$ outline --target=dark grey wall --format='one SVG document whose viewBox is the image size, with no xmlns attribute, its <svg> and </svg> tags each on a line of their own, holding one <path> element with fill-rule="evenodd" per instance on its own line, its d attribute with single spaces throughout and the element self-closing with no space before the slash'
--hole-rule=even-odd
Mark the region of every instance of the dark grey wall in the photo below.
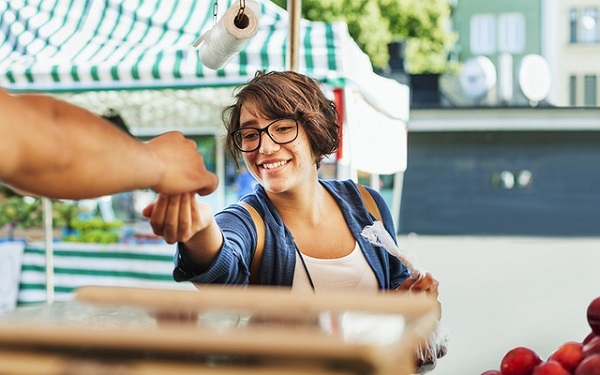
<svg viewBox="0 0 600 375">
<path fill-rule="evenodd" d="M 410 132 L 408 138 L 408 166 L 405 176 L 398 233 L 438 234 L 580 236 L 600 235 L 600 131 L 518 131 L 494 132 L 482 131 L 478 132 Z M 511 175 L 516 179 L 514 185 L 509 184 Z M 503 170 L 508 178 L 501 179 Z M 527 181 L 527 170 L 532 177 Z"/>
</svg>

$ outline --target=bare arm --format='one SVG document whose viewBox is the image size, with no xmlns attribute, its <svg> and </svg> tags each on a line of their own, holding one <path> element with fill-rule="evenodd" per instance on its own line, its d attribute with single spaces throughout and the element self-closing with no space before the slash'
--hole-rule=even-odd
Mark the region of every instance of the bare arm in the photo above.
<svg viewBox="0 0 600 375">
<path fill-rule="evenodd" d="M 156 191 L 170 194 L 194 191 L 203 194 L 209 194 L 215 189 L 218 182 L 216 176 L 206 170 L 202 155 L 197 152 L 195 143 L 178 132 L 169 132 L 157 137 L 146 143 L 136 140 L 97 115 L 78 107 L 45 95 L 9 95 L 6 91 L 0 90 L 0 148 L 2 155 L 0 159 L 0 180 L 21 190 L 54 198 L 82 199 L 142 188 L 151 188 Z"/>
</svg>

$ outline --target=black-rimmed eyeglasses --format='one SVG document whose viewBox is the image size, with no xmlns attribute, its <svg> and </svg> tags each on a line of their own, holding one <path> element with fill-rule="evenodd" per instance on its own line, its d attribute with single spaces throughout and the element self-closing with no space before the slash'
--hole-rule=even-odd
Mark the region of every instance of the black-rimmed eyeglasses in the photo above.
<svg viewBox="0 0 600 375">
<path fill-rule="evenodd" d="M 282 119 L 279 119 L 272 122 L 264 128 L 245 127 L 237 130 L 231 133 L 235 144 L 238 149 L 243 152 L 251 152 L 256 150 L 260 147 L 262 138 L 262 133 L 266 132 L 273 142 L 277 144 L 286 144 L 295 140 L 298 135 L 298 127 L 297 120 L 289 118 Z"/>
</svg>

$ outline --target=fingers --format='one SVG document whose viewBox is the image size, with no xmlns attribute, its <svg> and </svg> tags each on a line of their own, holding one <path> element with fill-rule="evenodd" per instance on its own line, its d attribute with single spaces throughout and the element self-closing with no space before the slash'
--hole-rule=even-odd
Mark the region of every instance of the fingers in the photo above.
<svg viewBox="0 0 600 375">
<path fill-rule="evenodd" d="M 198 225 L 198 211 L 197 206 L 195 203 L 195 193 L 189 193 L 187 194 L 183 194 L 181 198 L 178 222 L 177 235 L 178 241 L 187 242 L 195 233 L 195 229 Z"/>
<path fill-rule="evenodd" d="M 168 204 L 165 211 L 164 215 L 163 228 L 163 237 L 167 243 L 172 244 L 177 242 L 178 234 L 180 223 L 179 224 L 181 201 L 183 195 L 170 195 L 168 199 Z"/>
<path fill-rule="evenodd" d="M 188 193 L 173 195 L 159 194 L 158 199 L 143 210 L 144 215 L 148 217 L 153 231 L 157 235 L 162 237 L 167 243 L 172 244 L 178 242 L 185 242 L 195 235 L 200 228 L 200 217 L 195 198 L 195 193 Z"/>
<path fill-rule="evenodd" d="M 438 292 L 439 282 L 433 278 L 433 277 L 430 273 L 426 273 L 424 278 L 414 283 L 411 287 L 411 291 L 421 292 L 425 292 L 429 294 L 433 294 L 437 295 Z"/>
<path fill-rule="evenodd" d="M 163 230 L 165 215 L 166 208 L 169 200 L 169 196 L 164 194 L 159 194 L 157 199 L 152 205 L 153 207 L 150 218 L 150 224 L 154 233 L 159 236 L 163 236 Z"/>
<path fill-rule="evenodd" d="M 211 172 L 207 171 L 203 174 L 202 179 L 205 185 L 195 192 L 201 196 L 204 196 L 210 194 L 215 191 L 218 185 L 219 181 L 217 175 L 216 175 Z"/>
<path fill-rule="evenodd" d="M 423 292 L 429 295 L 436 297 L 436 299 L 439 294 L 439 283 L 430 273 L 426 273 L 424 277 L 420 279 L 416 278 L 409 278 L 404 281 L 397 289 L 411 292 Z"/>
<path fill-rule="evenodd" d="M 151 203 L 142 210 L 142 215 L 147 218 L 150 218 L 152 214 L 155 205 L 154 201 L 153 203 Z"/>
<path fill-rule="evenodd" d="M 172 131 L 160 135 L 150 140 L 146 143 L 154 152 L 158 156 L 157 169 L 161 171 L 159 180 L 150 188 L 158 193 L 175 194 L 179 194 L 194 191 L 201 195 L 207 195 L 213 192 L 217 188 L 218 182 L 218 177 L 207 169 L 205 164 L 203 155 L 198 152 L 196 143 L 193 140 L 185 138 L 181 132 L 176 131 Z"/>
</svg>

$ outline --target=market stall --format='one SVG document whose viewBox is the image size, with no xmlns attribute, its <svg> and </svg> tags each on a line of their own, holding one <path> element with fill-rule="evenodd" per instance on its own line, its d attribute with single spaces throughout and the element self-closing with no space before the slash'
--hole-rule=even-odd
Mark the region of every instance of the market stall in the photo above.
<svg viewBox="0 0 600 375">
<path fill-rule="evenodd" d="M 208 135 L 214 138 L 214 168 L 221 181 L 225 181 L 225 158 L 222 141 L 221 108 L 230 101 L 233 87 L 248 80 L 256 70 L 283 70 L 287 68 L 286 55 L 289 37 L 289 18 L 287 12 L 268 1 L 259 1 L 260 17 L 257 33 L 239 53 L 222 69 L 214 70 L 205 67 L 192 45 L 197 38 L 209 30 L 228 8 L 236 5 L 239 1 L 185 0 L 151 0 L 136 2 L 113 0 L 30 0 L 15 2 L 0 2 L 0 86 L 15 92 L 39 91 L 56 95 L 101 114 L 111 109 L 119 113 L 136 136 L 152 136 L 170 130 L 179 130 L 188 135 Z M 329 23 L 301 20 L 298 25 L 298 49 L 297 70 L 323 82 L 323 87 L 343 110 L 343 146 L 333 160 L 338 178 L 356 178 L 358 170 L 374 174 L 401 174 L 406 166 L 406 122 L 408 118 L 408 87 L 376 75 L 367 57 L 350 37 L 345 22 Z M 224 188 L 222 183 L 213 196 L 215 209 L 221 209 L 226 203 Z M 398 217 L 400 183 L 395 186 L 394 218 Z M 52 241 L 46 241 L 46 253 L 52 253 Z M 373 179 L 373 186 L 378 188 L 378 182 Z M 51 279 L 46 284 L 53 290 Z M 48 263 L 50 269 L 58 267 Z"/>
</svg>

